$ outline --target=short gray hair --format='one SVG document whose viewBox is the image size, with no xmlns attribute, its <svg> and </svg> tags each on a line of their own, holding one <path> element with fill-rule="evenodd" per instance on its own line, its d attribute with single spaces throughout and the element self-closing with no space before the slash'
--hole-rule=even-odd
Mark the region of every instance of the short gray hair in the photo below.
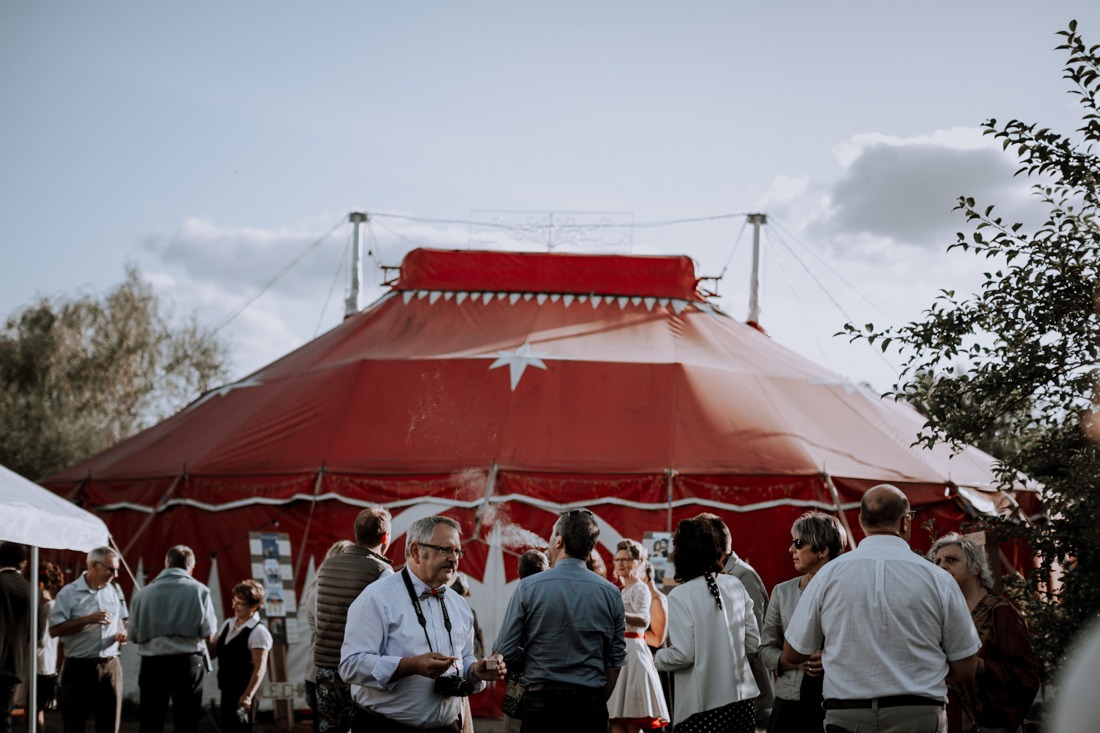
<svg viewBox="0 0 1100 733">
<path fill-rule="evenodd" d="M 814 510 L 803 513 L 793 524 L 791 531 L 801 539 L 809 543 L 812 549 L 819 552 L 824 549 L 829 549 L 829 560 L 834 559 L 843 552 L 847 539 L 847 533 L 837 518 L 821 511 Z"/>
<path fill-rule="evenodd" d="M 165 558 L 165 568 L 177 568 L 189 571 L 193 569 L 196 563 L 194 553 L 191 548 L 185 545 L 176 545 L 169 549 Z"/>
<path fill-rule="evenodd" d="M 410 557 L 412 543 L 422 544 L 429 542 L 434 534 L 436 526 L 443 524 L 451 527 L 461 534 L 461 526 L 455 519 L 438 515 L 432 515 L 415 521 L 410 527 L 406 534 L 405 557 Z"/>
<path fill-rule="evenodd" d="M 101 563 L 106 562 L 108 558 L 120 558 L 119 554 L 112 548 L 105 546 L 99 546 L 87 553 L 87 562 L 89 565 L 95 562 Z"/>
<path fill-rule="evenodd" d="M 987 554 L 984 549 L 971 540 L 964 537 L 954 532 L 950 532 L 937 539 L 932 545 L 926 557 L 934 563 L 937 552 L 945 547 L 952 545 L 958 546 L 963 552 L 967 560 L 967 564 L 970 571 L 978 570 L 979 583 L 988 590 L 992 590 L 994 586 L 994 581 Z"/>
</svg>

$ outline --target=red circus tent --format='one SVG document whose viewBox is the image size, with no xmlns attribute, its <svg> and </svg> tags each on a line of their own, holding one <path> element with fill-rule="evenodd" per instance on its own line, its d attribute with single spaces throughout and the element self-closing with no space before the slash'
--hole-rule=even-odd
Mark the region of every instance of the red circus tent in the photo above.
<svg viewBox="0 0 1100 733">
<path fill-rule="evenodd" d="M 702 296 L 689 258 L 416 250 L 406 256 L 395 284 L 383 298 L 324 335 L 234 384 L 209 392 L 173 417 L 43 482 L 103 517 L 131 565 L 159 568 L 166 548 L 180 541 L 216 558 L 224 596 L 235 580 L 250 576 L 247 532 L 273 528 L 289 534 L 296 557 L 319 560 L 332 542 L 350 536 L 352 519 L 363 506 L 381 502 L 395 514 L 395 561 L 402 557 L 404 528 L 426 513 L 446 513 L 462 522 L 468 554 L 461 567 L 475 581 L 472 602 L 491 638 L 515 574 L 514 554 L 545 540 L 557 513 L 583 505 L 599 516 L 605 550 L 620 538 L 673 529 L 679 519 L 707 510 L 721 515 L 733 530 L 735 549 L 757 567 L 769 586 L 793 575 L 787 551 L 790 523 L 808 507 L 843 513 L 858 535 L 855 509 L 865 488 L 891 481 L 907 492 L 922 521 L 935 518 L 938 529 L 957 528 L 969 510 L 1005 498 L 993 491 L 992 458 L 973 448 L 957 454 L 912 446 L 924 419 L 906 406 L 885 401 L 781 346 L 757 330 L 726 315 Z M 195 575 L 206 578 L 211 569 L 204 558 Z"/>
</svg>

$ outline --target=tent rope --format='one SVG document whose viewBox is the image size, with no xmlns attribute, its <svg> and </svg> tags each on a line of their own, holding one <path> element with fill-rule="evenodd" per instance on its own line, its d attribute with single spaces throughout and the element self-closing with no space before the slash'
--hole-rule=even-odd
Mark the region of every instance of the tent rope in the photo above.
<svg viewBox="0 0 1100 733">
<path fill-rule="evenodd" d="M 138 585 L 135 575 L 125 558 L 123 551 L 119 547 L 113 535 L 109 535 L 108 538 L 109 545 L 115 550 L 119 557 L 121 565 L 122 565 L 130 579 L 135 589 L 139 586 Z"/>
<path fill-rule="evenodd" d="M 839 497 L 839 493 L 829 474 L 823 471 L 820 475 L 830 490 L 837 511 L 838 517 L 845 529 L 850 550 L 856 549 L 856 545 L 850 525 L 844 513 L 842 504 Z"/>
<path fill-rule="evenodd" d="M 127 545 L 120 553 L 123 556 L 129 552 L 155 519 L 160 512 L 161 508 L 166 505 L 169 498 L 174 492 L 182 479 L 186 477 L 186 467 L 182 473 L 176 476 L 168 489 L 161 498 L 157 505 L 155 505 L 149 515 L 138 529 L 133 535 Z"/>
<path fill-rule="evenodd" d="M 313 517 L 319 494 L 326 468 L 323 463 L 317 474 L 314 484 L 314 492 L 310 504 L 310 508 L 303 534 L 301 542 L 301 551 L 295 566 L 294 575 L 295 580 L 301 578 L 301 566 L 306 554 L 306 549 Z"/>
</svg>

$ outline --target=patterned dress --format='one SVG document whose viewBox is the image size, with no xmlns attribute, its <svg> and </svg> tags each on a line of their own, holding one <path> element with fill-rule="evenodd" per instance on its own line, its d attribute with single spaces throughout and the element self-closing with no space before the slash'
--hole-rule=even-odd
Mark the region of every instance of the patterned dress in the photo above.
<svg viewBox="0 0 1100 733">
<path fill-rule="evenodd" d="M 641 625 L 626 624 L 626 659 L 608 703 L 609 717 L 613 719 L 625 719 L 638 721 L 639 727 L 650 729 L 666 726 L 670 718 L 652 656 L 644 640 L 644 632 L 648 625 L 651 593 L 644 583 L 638 582 L 621 592 L 626 613 L 644 617 Z"/>
</svg>

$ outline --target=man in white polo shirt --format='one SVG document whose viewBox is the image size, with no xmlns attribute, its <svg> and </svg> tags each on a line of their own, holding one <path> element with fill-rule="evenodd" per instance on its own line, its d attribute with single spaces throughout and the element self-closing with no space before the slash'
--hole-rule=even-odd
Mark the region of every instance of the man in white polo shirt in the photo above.
<svg viewBox="0 0 1100 733">
<path fill-rule="evenodd" d="M 966 687 L 973 683 L 980 643 L 964 598 L 953 578 L 909 549 L 912 515 L 906 496 L 895 487 L 883 484 L 866 491 L 861 501 L 860 522 L 866 536 L 856 549 L 825 565 L 808 585 L 786 630 L 783 658 L 793 665 L 802 663 L 823 647 L 824 690 L 827 730 L 857 733 L 913 733 L 936 730 L 938 716 L 947 698 L 947 681 Z"/>
</svg>

